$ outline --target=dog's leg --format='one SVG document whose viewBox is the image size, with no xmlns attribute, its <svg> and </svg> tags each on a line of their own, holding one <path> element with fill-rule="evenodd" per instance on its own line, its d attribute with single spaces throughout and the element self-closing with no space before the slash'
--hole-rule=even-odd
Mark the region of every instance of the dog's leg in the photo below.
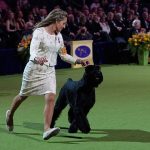
<svg viewBox="0 0 150 150">
<path fill-rule="evenodd" d="M 68 130 L 69 133 L 77 133 L 78 127 L 76 121 L 74 117 L 73 109 L 71 107 L 68 112 L 68 121 L 70 122 L 70 126 Z"/>
<path fill-rule="evenodd" d="M 71 123 L 71 124 L 68 130 L 69 133 L 77 133 L 78 129 L 78 128 L 75 118 Z"/>
<path fill-rule="evenodd" d="M 90 101 L 87 101 L 87 102 L 82 110 L 83 112 L 83 118 L 85 117 L 85 121 L 84 119 L 82 120 L 86 122 L 84 124 L 84 128 L 82 127 L 80 127 L 81 131 L 85 133 L 91 132 L 89 131 L 91 130 L 90 126 L 87 116 L 92 107 L 94 106 L 95 102 L 95 90 L 91 93 L 90 97 Z"/>
<path fill-rule="evenodd" d="M 74 109 L 74 114 L 77 126 L 81 132 L 85 133 L 89 133 L 91 129 L 90 130 L 90 126 L 87 118 L 82 109 L 76 108 L 78 109 Z"/>
<path fill-rule="evenodd" d="M 84 111 L 84 115 L 85 113 L 86 117 L 92 107 L 94 106 L 95 102 L 95 90 L 93 90 L 89 96 L 89 100 L 87 102 L 84 106 L 84 110 L 83 108 Z"/>
<path fill-rule="evenodd" d="M 68 119 L 69 123 L 73 123 L 72 122 L 74 119 L 74 115 L 73 110 L 70 106 L 70 108 L 68 112 Z"/>
<path fill-rule="evenodd" d="M 55 123 L 55 122 L 58 118 L 60 115 L 62 111 L 67 105 L 66 96 L 65 96 L 63 88 L 62 88 L 57 99 L 56 104 L 55 102 L 54 112 L 52 120 L 51 125 L 50 127 L 54 127 Z"/>
</svg>

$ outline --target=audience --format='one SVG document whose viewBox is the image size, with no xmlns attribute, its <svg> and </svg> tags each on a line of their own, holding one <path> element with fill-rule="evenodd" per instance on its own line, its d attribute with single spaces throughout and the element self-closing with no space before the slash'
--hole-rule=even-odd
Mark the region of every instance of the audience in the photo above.
<svg viewBox="0 0 150 150">
<path fill-rule="evenodd" d="M 68 23 L 65 28 L 62 32 L 65 39 L 69 41 L 74 40 L 92 39 L 94 42 L 106 42 L 106 46 L 110 41 L 115 43 L 115 47 L 116 51 L 121 51 L 126 48 L 127 42 L 128 37 L 129 37 L 137 31 L 138 25 L 137 20 L 141 21 L 140 22 L 140 31 L 141 29 L 145 32 L 150 32 L 150 14 L 148 6 L 144 4 L 141 0 L 101 0 L 103 1 L 97 0 L 77 0 L 73 1 L 67 0 L 63 0 L 62 3 L 57 1 L 49 3 L 49 1 L 44 1 L 40 4 L 39 1 L 25 0 L 17 0 L 13 1 L 7 0 L 0 0 L 0 24 L 1 30 L 0 39 L 5 39 L 9 41 L 10 43 L 9 46 L 16 47 L 19 39 L 18 34 L 21 35 L 29 32 L 29 30 L 31 34 L 33 28 L 35 24 L 44 19 L 47 14 L 51 9 L 56 8 L 61 8 L 65 9 L 68 13 Z M 16 42 L 11 42 L 12 38 L 16 38 Z M 1 48 L 2 46 L 1 42 L 0 44 Z"/>
</svg>

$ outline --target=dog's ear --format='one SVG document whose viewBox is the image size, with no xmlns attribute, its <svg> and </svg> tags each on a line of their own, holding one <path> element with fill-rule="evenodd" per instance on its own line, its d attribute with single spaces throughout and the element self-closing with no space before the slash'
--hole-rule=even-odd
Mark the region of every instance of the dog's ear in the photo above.
<svg viewBox="0 0 150 150">
<path fill-rule="evenodd" d="M 95 66 L 95 70 L 101 70 L 101 67 L 98 65 L 93 65 Z"/>
<path fill-rule="evenodd" d="M 88 73 L 94 70 L 94 65 L 89 65 L 85 67 L 85 72 Z"/>
<path fill-rule="evenodd" d="M 87 65 L 89 66 L 85 67 L 85 72 L 87 73 L 91 72 L 95 70 L 100 70 L 100 66 L 98 65 Z"/>
</svg>

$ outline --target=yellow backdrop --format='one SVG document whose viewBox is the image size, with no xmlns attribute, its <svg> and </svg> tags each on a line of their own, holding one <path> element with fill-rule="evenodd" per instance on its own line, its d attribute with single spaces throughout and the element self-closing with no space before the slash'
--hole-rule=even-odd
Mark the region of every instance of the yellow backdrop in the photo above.
<svg viewBox="0 0 150 150">
<path fill-rule="evenodd" d="M 71 54 L 74 58 L 81 59 L 86 61 L 87 60 L 91 63 L 89 64 L 93 64 L 93 54 L 92 45 L 93 41 L 91 40 L 83 40 L 81 41 L 72 41 L 71 48 Z M 72 68 L 77 68 L 82 67 L 82 66 L 78 64 L 76 65 L 72 65 Z"/>
</svg>

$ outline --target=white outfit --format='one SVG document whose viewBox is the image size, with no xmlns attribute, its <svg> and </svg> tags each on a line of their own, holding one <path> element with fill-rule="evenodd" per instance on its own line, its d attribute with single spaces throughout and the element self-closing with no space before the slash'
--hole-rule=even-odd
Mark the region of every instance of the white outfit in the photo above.
<svg viewBox="0 0 150 150">
<path fill-rule="evenodd" d="M 74 58 L 70 55 L 63 53 L 61 49 L 62 48 L 64 47 L 63 39 L 61 33 L 59 33 L 56 35 L 50 35 L 42 26 L 41 28 L 37 28 L 33 33 L 33 35 L 30 46 L 30 56 L 29 61 L 26 66 L 24 70 L 23 76 L 21 89 L 19 95 L 25 96 L 34 95 L 42 95 L 48 93 L 56 93 L 56 81 L 55 70 L 55 66 L 57 62 L 57 55 L 59 54 L 61 58 L 62 59 L 67 62 L 74 64 L 76 60 L 75 58 Z M 44 63 L 44 65 L 36 64 L 34 60 L 35 58 L 36 57 L 45 57 L 49 61 Z"/>
<path fill-rule="evenodd" d="M 110 28 L 108 24 L 106 23 L 104 23 L 100 22 L 100 27 L 101 25 L 102 31 L 103 31 L 107 32 L 109 35 L 110 31 Z"/>
</svg>

